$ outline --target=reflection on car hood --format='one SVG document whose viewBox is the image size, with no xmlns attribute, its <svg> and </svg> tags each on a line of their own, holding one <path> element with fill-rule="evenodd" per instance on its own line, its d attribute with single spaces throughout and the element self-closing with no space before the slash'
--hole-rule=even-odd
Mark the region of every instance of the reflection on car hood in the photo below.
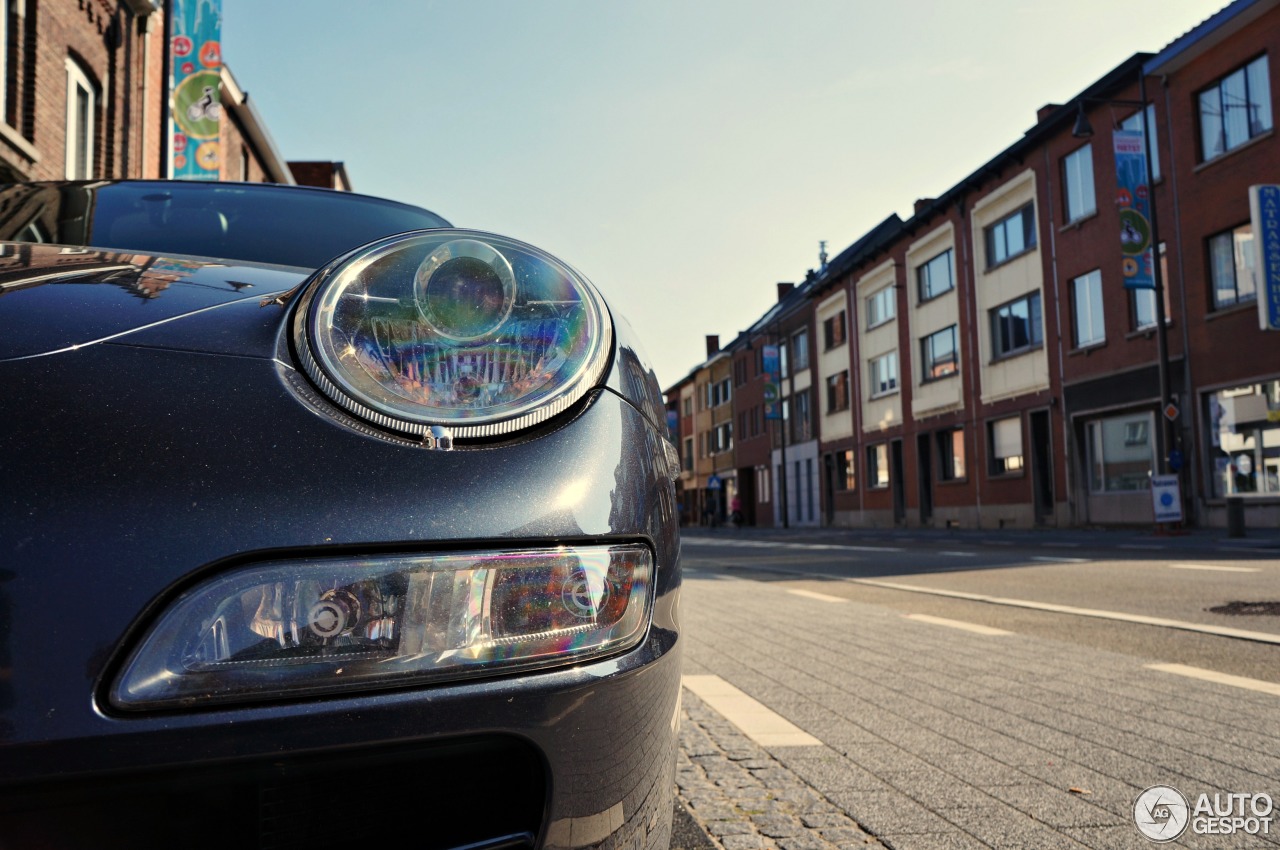
<svg viewBox="0 0 1280 850">
<path fill-rule="evenodd" d="M 0 243 L 0 361 L 48 354 L 107 340 L 181 317 L 248 300 L 260 300 L 291 289 L 307 277 L 305 272 L 190 258 L 166 258 L 149 255 L 32 244 Z"/>
</svg>

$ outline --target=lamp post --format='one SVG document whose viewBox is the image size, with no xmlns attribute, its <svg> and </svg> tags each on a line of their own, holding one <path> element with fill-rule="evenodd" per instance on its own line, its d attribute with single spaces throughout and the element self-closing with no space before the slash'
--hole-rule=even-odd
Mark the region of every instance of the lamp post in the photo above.
<svg viewBox="0 0 1280 850">
<path fill-rule="evenodd" d="M 1173 421 L 1166 413 L 1171 406 L 1169 353 L 1166 330 L 1165 283 L 1159 252 L 1160 245 L 1154 174 L 1152 164 L 1152 146 L 1144 72 L 1139 69 L 1139 101 L 1083 97 L 1079 99 L 1077 117 L 1072 132 L 1073 138 L 1092 138 L 1093 131 L 1084 111 L 1085 102 L 1139 107 L 1144 140 L 1146 175 L 1150 204 L 1150 223 L 1156 320 L 1161 427 L 1158 432 L 1161 438 L 1159 466 L 1162 475 L 1170 472 L 1169 456 L 1176 444 L 1176 434 Z"/>
</svg>

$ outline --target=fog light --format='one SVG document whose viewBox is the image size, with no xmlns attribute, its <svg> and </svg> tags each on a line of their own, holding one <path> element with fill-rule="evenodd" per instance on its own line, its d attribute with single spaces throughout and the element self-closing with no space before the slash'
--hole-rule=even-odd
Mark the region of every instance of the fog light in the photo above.
<svg viewBox="0 0 1280 850">
<path fill-rule="evenodd" d="M 639 643 L 648 624 L 652 558 L 647 547 L 632 544 L 358 559 L 322 559 L 267 563 L 214 578 L 181 595 L 160 617 L 131 656 L 111 692 L 112 704 L 128 711 L 392 686 L 570 663 L 619 651 Z"/>
</svg>

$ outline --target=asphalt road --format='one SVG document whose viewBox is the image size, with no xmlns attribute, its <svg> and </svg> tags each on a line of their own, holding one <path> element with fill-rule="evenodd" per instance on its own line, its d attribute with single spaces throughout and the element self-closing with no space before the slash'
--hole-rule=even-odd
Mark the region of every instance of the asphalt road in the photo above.
<svg viewBox="0 0 1280 850">
<path fill-rule="evenodd" d="M 1280 548 L 1225 545 L 1214 539 L 1097 538 L 1081 534 L 1056 537 L 833 534 L 775 535 L 724 530 L 685 536 L 686 731 L 680 793 L 690 812 L 727 849 L 859 846 L 873 839 L 891 847 L 1150 847 L 1135 825 L 1134 802 L 1146 787 L 1163 784 L 1179 788 L 1193 806 L 1201 793 L 1267 794 L 1280 801 L 1280 607 L 1260 604 L 1280 601 Z M 1274 834 L 1182 834 L 1174 847 L 1276 847 L 1279 823 Z M 771 716 L 795 731 L 752 733 L 751 725 Z M 1236 614 L 1210 610 L 1232 605 L 1272 613 Z M 796 796 L 799 781 L 813 798 Z M 823 831 L 838 816 L 845 825 Z"/>
</svg>

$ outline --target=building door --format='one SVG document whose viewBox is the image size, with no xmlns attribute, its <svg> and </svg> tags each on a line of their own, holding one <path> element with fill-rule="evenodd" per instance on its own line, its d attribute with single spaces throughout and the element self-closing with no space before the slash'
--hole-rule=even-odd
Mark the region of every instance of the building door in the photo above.
<svg viewBox="0 0 1280 850">
<path fill-rule="evenodd" d="M 1051 440 L 1050 418 L 1047 409 L 1030 413 L 1032 484 L 1036 524 L 1046 524 L 1054 515 L 1054 493 L 1052 447 Z"/>
<path fill-rule="evenodd" d="M 921 525 L 930 525 L 932 520 L 933 498 L 933 477 L 931 464 L 930 441 L 930 434 L 919 434 L 917 438 L 918 454 L 918 468 L 920 501 L 919 506 Z"/>
<path fill-rule="evenodd" d="M 891 483 L 893 503 L 893 515 L 895 525 L 905 524 L 906 514 L 905 492 L 904 479 L 903 443 L 901 439 L 891 441 Z"/>
</svg>

